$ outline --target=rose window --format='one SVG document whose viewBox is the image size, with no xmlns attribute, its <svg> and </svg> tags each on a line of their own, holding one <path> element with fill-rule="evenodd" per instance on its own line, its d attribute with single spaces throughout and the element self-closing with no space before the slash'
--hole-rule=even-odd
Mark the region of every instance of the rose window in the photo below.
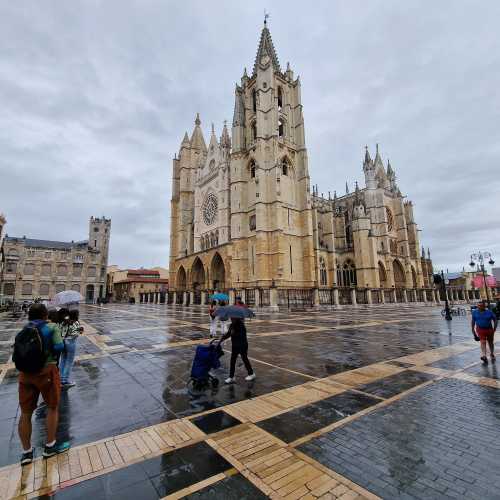
<svg viewBox="0 0 500 500">
<path fill-rule="evenodd" d="M 215 220 L 217 214 L 218 204 L 217 196 L 213 193 L 209 193 L 206 197 L 203 203 L 202 208 L 202 212 L 204 223 L 208 226 L 213 224 Z"/>
</svg>

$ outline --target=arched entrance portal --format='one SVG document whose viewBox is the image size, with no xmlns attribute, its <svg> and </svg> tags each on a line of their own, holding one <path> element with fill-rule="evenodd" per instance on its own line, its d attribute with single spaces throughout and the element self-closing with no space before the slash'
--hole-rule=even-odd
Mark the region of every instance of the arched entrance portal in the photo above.
<svg viewBox="0 0 500 500">
<path fill-rule="evenodd" d="M 186 289 L 186 272 L 183 266 L 181 266 L 178 271 L 177 275 L 176 284 L 177 289 L 182 290 Z"/>
<path fill-rule="evenodd" d="M 387 288 L 387 276 L 386 271 L 384 266 L 380 261 L 378 264 L 379 275 L 380 287 L 383 288 Z"/>
<path fill-rule="evenodd" d="M 219 253 L 216 253 L 212 260 L 210 272 L 211 277 L 214 290 L 221 290 L 225 289 L 225 266 L 223 261 Z"/>
<path fill-rule="evenodd" d="M 191 274 L 191 279 L 193 290 L 201 289 L 205 287 L 205 271 L 201 261 L 198 257 L 194 263 L 192 267 Z"/>
<path fill-rule="evenodd" d="M 406 286 L 405 273 L 403 268 L 401 264 L 398 260 L 394 260 L 393 263 L 393 269 L 395 285 L 396 288 L 403 288 Z"/>
</svg>

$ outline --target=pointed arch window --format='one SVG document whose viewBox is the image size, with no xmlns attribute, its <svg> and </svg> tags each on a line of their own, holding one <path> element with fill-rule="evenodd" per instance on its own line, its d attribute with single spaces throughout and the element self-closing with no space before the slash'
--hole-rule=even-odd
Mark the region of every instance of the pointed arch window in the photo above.
<svg viewBox="0 0 500 500">
<path fill-rule="evenodd" d="M 253 89 L 252 92 L 252 108 L 254 113 L 256 113 L 257 105 L 257 94 L 255 89 Z"/>
<path fill-rule="evenodd" d="M 254 160 L 251 160 L 249 167 L 250 172 L 250 176 L 251 178 L 255 178 L 256 174 L 256 165 Z"/>
<path fill-rule="evenodd" d="M 325 286 L 327 285 L 327 273 L 325 260 L 322 256 L 320 259 L 320 285 Z"/>
<path fill-rule="evenodd" d="M 357 282 L 356 269 L 354 263 L 349 260 L 344 263 L 342 268 L 341 279 L 341 286 L 351 287 L 356 286 Z"/>
<path fill-rule="evenodd" d="M 284 137 L 284 121 L 281 117 L 278 121 L 278 135 L 280 138 Z"/>
<path fill-rule="evenodd" d="M 282 166 L 281 171 L 282 169 L 282 175 L 287 176 L 288 176 L 289 172 L 289 164 L 287 159 L 285 157 L 282 162 Z"/>
<path fill-rule="evenodd" d="M 257 138 L 257 126 L 255 121 L 254 121 L 251 126 L 252 136 L 252 141 L 255 142 Z"/>
<path fill-rule="evenodd" d="M 278 110 L 281 110 L 283 106 L 283 99 L 282 88 L 278 86 L 277 97 Z"/>
</svg>

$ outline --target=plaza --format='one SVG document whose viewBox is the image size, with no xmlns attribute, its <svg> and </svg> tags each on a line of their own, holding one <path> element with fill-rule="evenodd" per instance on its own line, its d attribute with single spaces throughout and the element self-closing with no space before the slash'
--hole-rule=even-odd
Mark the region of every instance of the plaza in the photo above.
<svg viewBox="0 0 500 500">
<path fill-rule="evenodd" d="M 257 317 L 247 321 L 250 358 L 258 378 L 246 383 L 244 367 L 237 365 L 235 385 L 223 385 L 228 370 L 230 342 L 225 343 L 218 388 L 196 393 L 190 392 L 187 384 L 196 346 L 208 342 L 208 316 L 204 307 L 157 304 L 80 306 L 86 333 L 80 338 L 74 374 L 76 386 L 62 393 L 58 439 L 71 441 L 71 451 L 46 460 L 40 457 L 45 438 L 43 404 L 36 409 L 33 427 L 33 444 L 36 448 L 36 461 L 22 469 L 19 465 L 17 374 L 10 360 L 10 346 L 23 321 L 0 318 L 0 498 L 204 498 L 498 498 L 500 467 L 498 463 L 500 385 L 495 365 L 482 366 L 477 345 L 470 336 L 470 315 L 444 322 L 439 307 L 428 304 L 388 304 L 324 310 L 257 312 Z"/>
</svg>

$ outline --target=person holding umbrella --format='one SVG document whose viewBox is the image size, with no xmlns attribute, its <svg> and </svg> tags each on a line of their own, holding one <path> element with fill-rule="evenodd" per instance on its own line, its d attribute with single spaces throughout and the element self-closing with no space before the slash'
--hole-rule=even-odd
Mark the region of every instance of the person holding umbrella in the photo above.
<svg viewBox="0 0 500 500">
<path fill-rule="evenodd" d="M 218 308 L 215 314 L 221 318 L 231 318 L 231 323 L 227 332 L 221 338 L 220 343 L 229 338 L 231 338 L 232 347 L 230 363 L 230 371 L 229 376 L 225 381 L 226 384 L 232 384 L 236 380 L 234 379 L 237 358 L 240 356 L 247 370 L 248 374 L 245 378 L 246 381 L 253 381 L 256 377 L 248 357 L 248 344 L 247 335 L 244 318 L 254 316 L 253 312 L 249 309 L 236 306 Z"/>
</svg>

